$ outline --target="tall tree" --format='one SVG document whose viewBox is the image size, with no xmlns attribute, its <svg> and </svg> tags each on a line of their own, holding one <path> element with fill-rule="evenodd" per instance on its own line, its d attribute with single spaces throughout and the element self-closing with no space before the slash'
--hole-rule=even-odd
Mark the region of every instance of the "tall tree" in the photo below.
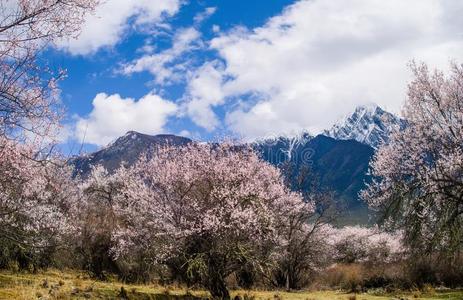
<svg viewBox="0 0 463 300">
<path fill-rule="evenodd" d="M 117 201 L 123 225 L 115 235 L 119 246 L 114 250 L 121 257 L 141 248 L 152 254 L 153 261 L 168 263 L 171 258 L 183 258 L 186 274 L 199 277 L 215 298 L 228 299 L 230 295 L 225 284 L 225 277 L 232 273 L 241 269 L 241 264 L 250 264 L 257 268 L 265 267 L 274 245 L 278 243 L 278 234 L 280 227 L 287 223 L 286 216 L 295 215 L 294 210 L 312 210 L 313 206 L 303 202 L 300 195 L 287 190 L 278 170 L 269 164 L 260 160 L 256 154 L 250 149 L 223 144 L 219 145 L 203 145 L 193 144 L 182 148 L 170 147 L 157 150 L 152 159 L 141 160 L 130 171 L 125 190 Z"/>
<path fill-rule="evenodd" d="M 71 204 L 73 197 L 69 197 L 69 171 L 53 163 L 50 155 L 44 155 L 41 150 L 41 141 L 52 136 L 55 132 L 62 114 L 59 108 L 57 81 L 65 74 L 61 70 L 55 74 L 45 66 L 45 61 L 39 61 L 40 52 L 58 39 L 77 36 L 86 13 L 92 12 L 99 0 L 0 0 L 0 227 L 1 251 L 9 245 L 22 249 L 36 249 L 48 247 L 55 238 L 58 230 L 65 229 L 64 214 Z M 32 136 L 39 138 L 27 139 Z"/>
<path fill-rule="evenodd" d="M 74 228 L 74 236 L 72 241 L 81 259 L 81 267 L 90 272 L 95 277 L 101 279 L 105 279 L 105 272 L 115 272 L 120 273 L 114 260 L 111 253 L 111 248 L 113 244 L 112 235 L 116 229 L 118 219 L 113 207 L 115 204 L 115 199 L 122 191 L 124 186 L 128 179 L 124 168 L 117 169 L 115 174 L 109 174 L 102 166 L 96 166 L 91 173 L 79 186 L 82 195 L 80 206 L 76 209 L 73 222 Z"/>
<path fill-rule="evenodd" d="M 281 243 L 279 247 L 278 254 L 275 258 L 277 267 L 275 269 L 273 279 L 273 284 L 278 287 L 284 287 L 288 290 L 301 288 L 307 285 L 310 280 L 313 279 L 316 270 L 331 262 L 329 261 L 327 253 L 329 253 L 326 231 L 330 224 L 336 220 L 338 214 L 338 210 L 335 203 L 333 193 L 328 191 L 321 191 L 318 185 L 318 180 L 311 170 L 311 161 L 307 160 L 298 165 L 289 161 L 282 164 L 281 169 L 286 181 L 286 185 L 291 187 L 292 190 L 300 193 L 307 205 L 313 205 L 312 209 L 296 210 L 286 216 L 286 224 L 280 227 L 279 234 Z"/>
<path fill-rule="evenodd" d="M 408 86 L 408 97 L 405 104 L 404 115 L 408 123 L 405 130 L 394 133 L 389 144 L 379 149 L 371 164 L 374 180 L 362 194 L 372 207 L 380 209 L 389 224 L 404 227 L 406 240 L 412 249 L 419 251 L 426 249 L 430 252 L 443 250 L 453 253 L 460 251 L 463 245 L 463 66 L 452 63 L 448 76 L 440 71 L 429 71 L 427 65 L 412 63 L 411 68 L 415 77 Z"/>
<path fill-rule="evenodd" d="M 25 131 L 41 136 L 46 136 L 53 132 L 61 114 L 58 109 L 58 90 L 57 83 L 64 75 L 63 69 L 53 73 L 46 65 L 44 61 L 39 62 L 38 57 L 40 51 L 59 39 L 77 37 L 86 14 L 94 10 L 99 0 L 0 0 L 0 136 L 16 137 Z"/>
</svg>

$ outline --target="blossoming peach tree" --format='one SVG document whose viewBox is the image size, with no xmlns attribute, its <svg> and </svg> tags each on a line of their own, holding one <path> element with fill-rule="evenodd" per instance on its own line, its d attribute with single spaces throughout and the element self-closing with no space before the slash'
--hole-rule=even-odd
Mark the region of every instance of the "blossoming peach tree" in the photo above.
<svg viewBox="0 0 463 300">
<path fill-rule="evenodd" d="M 2 252 L 0 264 L 4 267 L 8 262 L 8 256 L 12 255 L 16 257 L 26 255 L 32 257 L 34 253 L 43 252 L 56 246 L 62 236 L 70 232 L 70 217 L 75 206 L 76 195 L 77 191 L 72 181 L 70 169 L 41 158 L 36 153 L 36 149 L 30 145 L 17 143 L 0 137 L 0 241 Z M 22 267 L 28 267 L 29 261 L 24 258 Z"/>
<path fill-rule="evenodd" d="M 442 251 L 452 254 L 460 252 L 463 245 L 463 233 L 462 229 L 463 219 L 463 66 L 453 63 L 447 76 L 438 70 L 431 72 L 425 64 L 411 64 L 414 77 L 408 87 L 408 97 L 405 105 L 404 114 L 408 124 L 405 130 L 394 133 L 389 144 L 382 147 L 377 152 L 371 165 L 374 180 L 362 194 L 371 206 L 382 211 L 386 220 L 393 226 L 405 229 L 405 238 L 412 250 L 419 252 L 425 250 L 429 252 Z"/>
<path fill-rule="evenodd" d="M 98 0 L 1 0 L 0 5 L 0 237 L 3 241 L 0 245 L 3 254 L 7 252 L 9 245 L 26 250 L 48 247 L 56 235 L 57 230 L 65 228 L 63 212 L 67 210 L 74 198 L 65 196 L 70 189 L 66 188 L 69 184 L 69 170 L 53 163 L 50 155 L 44 155 L 42 142 L 50 139 L 55 132 L 62 114 L 59 108 L 59 102 L 57 81 L 64 75 L 63 71 L 53 72 L 46 66 L 46 62 L 39 59 L 41 51 L 57 40 L 67 37 L 76 37 L 86 14 L 93 10 L 97 4 Z"/>
<path fill-rule="evenodd" d="M 358 225 L 354 226 L 348 226 L 337 228 L 327 224 L 323 229 L 323 235 L 330 248 L 330 254 L 334 262 L 339 263 L 362 263 L 366 262 L 373 263 L 376 268 L 380 268 L 381 264 L 389 263 L 399 261 L 405 257 L 405 250 L 402 244 L 402 231 L 392 232 L 386 232 L 377 226 L 369 227 L 363 227 Z"/>
<path fill-rule="evenodd" d="M 0 5 L 0 135 L 15 136 L 25 132 L 32 132 L 37 135 L 44 136 L 53 131 L 61 115 L 61 111 L 57 109 L 59 103 L 57 82 L 65 75 L 64 69 L 55 72 L 46 66 L 46 61 L 40 58 L 40 51 L 61 39 L 77 37 L 86 14 L 94 10 L 99 0 L 1 0 Z"/>
<path fill-rule="evenodd" d="M 153 263 L 168 264 L 174 259 L 181 259 L 184 272 L 191 276 L 198 277 L 215 298 L 230 298 L 225 282 L 225 277 L 239 269 L 241 265 L 247 263 L 262 269 L 267 267 L 268 258 L 278 246 L 278 235 L 288 216 L 300 210 L 313 209 L 311 205 L 305 204 L 299 194 L 289 191 L 285 186 L 278 170 L 262 160 L 249 148 L 224 143 L 215 145 L 193 144 L 183 147 L 166 147 L 158 150 L 149 158 L 142 159 L 125 173 L 124 178 L 125 184 L 121 193 L 115 199 L 115 210 L 120 217 L 119 225 L 113 237 L 117 244 L 113 251 L 117 257 L 123 257 L 141 249 L 150 254 Z"/>
</svg>

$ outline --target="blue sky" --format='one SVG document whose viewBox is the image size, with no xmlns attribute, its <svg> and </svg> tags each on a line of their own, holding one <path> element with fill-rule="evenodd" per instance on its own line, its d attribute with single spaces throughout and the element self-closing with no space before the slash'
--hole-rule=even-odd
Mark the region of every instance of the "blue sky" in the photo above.
<svg viewBox="0 0 463 300">
<path fill-rule="evenodd" d="M 445 68 L 450 60 L 461 61 L 463 54 L 463 22 L 460 17 L 463 10 L 461 1 L 412 0 L 408 1 L 351 0 L 302 0 L 298 1 L 280 0 L 199 0 L 107 0 L 86 22 L 78 40 L 61 41 L 43 54 L 52 66 L 66 68 L 69 75 L 61 84 L 63 102 L 67 110 L 62 139 L 68 150 L 84 141 L 86 150 L 91 151 L 108 143 L 131 129 L 150 134 L 169 133 L 185 135 L 200 140 L 207 140 L 226 135 L 248 139 L 295 133 L 305 129 L 316 134 L 359 105 L 374 102 L 393 112 L 399 112 L 406 95 L 406 84 L 410 77 L 407 64 L 412 59 L 426 62 L 434 67 Z"/>
</svg>

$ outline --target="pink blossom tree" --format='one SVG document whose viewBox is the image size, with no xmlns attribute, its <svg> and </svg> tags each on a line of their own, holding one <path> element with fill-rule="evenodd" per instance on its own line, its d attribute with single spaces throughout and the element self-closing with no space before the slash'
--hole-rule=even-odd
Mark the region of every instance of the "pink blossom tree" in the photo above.
<svg viewBox="0 0 463 300">
<path fill-rule="evenodd" d="M 7 1 L 1 0 L 0 5 L 0 135 L 12 137 L 16 137 L 26 131 L 42 136 L 50 135 L 54 131 L 61 113 L 58 109 L 58 90 L 57 83 L 66 73 L 62 69 L 55 74 L 46 66 L 44 61 L 39 62 L 40 51 L 59 39 L 77 37 L 80 32 L 80 27 L 86 14 L 93 11 L 99 0 L 15 0 Z"/>
<path fill-rule="evenodd" d="M 278 233 L 287 216 L 307 207 L 300 195 L 287 190 L 278 170 L 260 159 L 251 149 L 225 144 L 216 145 L 193 144 L 183 147 L 168 147 L 157 150 L 152 159 L 144 158 L 128 171 L 131 175 L 126 177 L 125 188 L 117 199 L 117 211 L 121 219 L 119 230 L 113 235 L 118 244 L 114 251 L 118 257 L 124 257 L 136 249 L 143 249 L 150 254 L 153 262 L 166 263 L 175 258 L 182 258 L 185 272 L 190 275 L 199 277 L 214 297 L 227 299 L 230 297 L 224 279 L 233 272 L 238 270 L 242 264 L 249 263 L 258 268 L 265 267 L 269 257 L 278 242 Z"/>
<path fill-rule="evenodd" d="M 60 240 L 62 236 L 70 231 L 69 217 L 75 205 L 77 191 L 71 177 L 71 170 L 36 156 L 36 149 L 27 144 L 20 144 L 0 137 L 0 240 L 1 248 L 14 248 L 26 252 L 34 253 L 54 247 Z"/>
<path fill-rule="evenodd" d="M 314 212 L 312 203 L 306 203 L 305 212 L 293 213 L 285 217 L 286 221 L 279 229 L 279 237 L 276 249 L 271 258 L 276 265 L 273 272 L 273 285 L 288 290 L 300 289 L 308 284 L 318 271 L 327 266 L 330 261 L 329 253 L 330 253 L 324 229 L 325 225 L 320 220 L 319 216 Z"/>
<path fill-rule="evenodd" d="M 120 273 L 117 263 L 114 259 L 111 250 L 114 244 L 112 240 L 112 235 L 116 229 L 119 219 L 114 209 L 116 203 L 116 199 L 124 189 L 129 173 L 123 168 L 118 169 L 114 174 L 110 174 L 101 166 L 95 166 L 89 176 L 84 180 L 76 179 L 75 184 L 79 184 L 80 195 L 78 204 L 73 211 L 73 236 L 71 240 L 73 247 L 78 255 L 77 261 L 81 264 L 82 268 L 88 271 L 95 277 L 101 279 L 105 279 L 105 272 L 109 272 Z"/>
<path fill-rule="evenodd" d="M 286 180 L 286 184 L 294 191 L 298 191 L 303 197 L 305 204 L 304 209 L 294 210 L 286 215 L 284 225 L 279 228 L 279 245 L 277 253 L 273 258 L 276 264 L 273 274 L 272 282 L 274 286 L 288 290 L 299 289 L 307 285 L 315 277 L 317 273 L 331 262 L 331 253 L 327 238 L 326 227 L 335 222 L 339 214 L 333 192 L 317 190 L 318 182 L 310 168 L 310 163 L 303 162 L 300 166 L 288 161 L 281 165 L 280 168 Z"/>
<path fill-rule="evenodd" d="M 405 229 L 405 237 L 412 249 L 419 251 L 449 250 L 454 253 L 463 247 L 463 233 L 462 229 L 463 219 L 463 66 L 452 63 L 448 76 L 440 71 L 429 71 L 426 65 L 412 63 L 411 68 L 415 77 L 408 86 L 408 97 L 405 104 L 404 115 L 408 123 L 406 129 L 393 134 L 389 143 L 378 150 L 371 165 L 374 180 L 363 193 L 363 198 L 373 207 L 382 211 L 386 220 L 391 224 Z"/>
<path fill-rule="evenodd" d="M 404 258 L 405 250 L 402 243 L 402 232 L 384 232 L 381 228 L 377 227 L 347 226 L 339 228 L 328 225 L 323 228 L 324 232 L 323 234 L 330 248 L 333 261 L 339 263 L 356 263 L 365 262 L 374 263 L 375 267 L 379 268 L 381 264 L 394 262 Z"/>
<path fill-rule="evenodd" d="M 49 247 L 57 232 L 66 228 L 64 215 L 74 198 L 67 193 L 72 191 L 68 169 L 57 165 L 49 155 L 42 155 L 41 140 L 49 138 L 55 133 L 62 113 L 59 107 L 57 82 L 64 76 L 64 71 L 53 72 L 45 66 L 46 62 L 39 60 L 41 50 L 59 39 L 67 37 L 76 37 L 79 33 L 85 14 L 91 12 L 97 4 L 98 0 L 0 0 L 0 238 L 15 246 L 23 249 L 27 247 L 40 248 Z M 3 250 L 6 243 L 0 243 Z M 31 136 L 35 138 L 26 139 Z"/>
</svg>

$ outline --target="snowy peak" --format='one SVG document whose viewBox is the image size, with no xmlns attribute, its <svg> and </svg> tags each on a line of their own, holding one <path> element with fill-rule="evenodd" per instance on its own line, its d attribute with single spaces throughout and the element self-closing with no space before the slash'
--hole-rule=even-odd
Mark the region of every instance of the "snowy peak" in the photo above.
<svg viewBox="0 0 463 300">
<path fill-rule="evenodd" d="M 264 139 L 258 140 L 254 143 L 254 146 L 278 146 L 279 150 L 284 153 L 287 159 L 291 159 L 291 155 L 295 152 L 297 148 L 304 146 L 313 138 L 308 131 L 302 131 L 298 133 L 290 135 L 282 135 L 268 136 Z"/>
<path fill-rule="evenodd" d="M 353 113 L 335 124 L 331 129 L 325 131 L 324 134 L 333 138 L 343 140 L 347 140 L 351 139 L 369 145 L 374 148 L 377 149 L 380 145 L 389 141 L 389 137 L 394 131 L 401 130 L 405 127 L 405 121 L 395 115 L 384 110 L 377 105 L 373 104 L 358 106 Z"/>
</svg>

